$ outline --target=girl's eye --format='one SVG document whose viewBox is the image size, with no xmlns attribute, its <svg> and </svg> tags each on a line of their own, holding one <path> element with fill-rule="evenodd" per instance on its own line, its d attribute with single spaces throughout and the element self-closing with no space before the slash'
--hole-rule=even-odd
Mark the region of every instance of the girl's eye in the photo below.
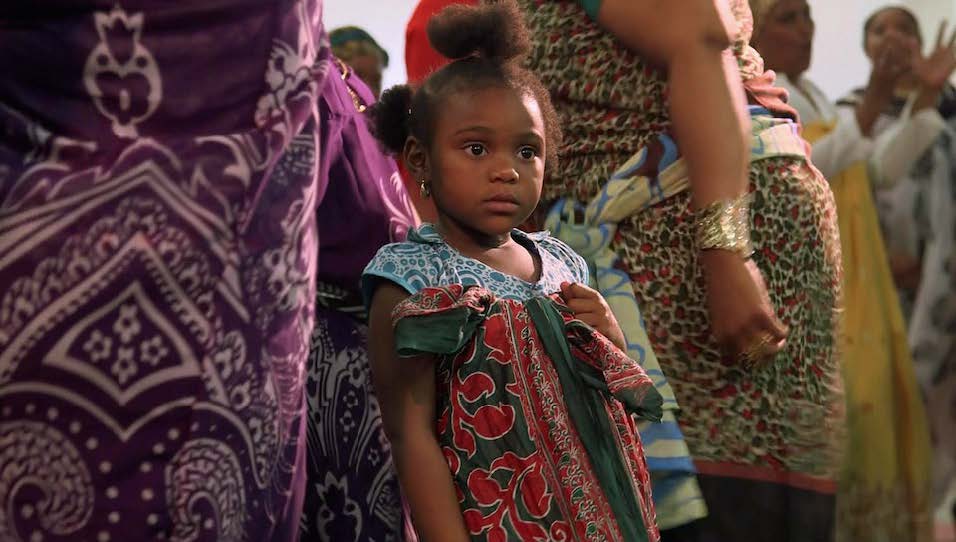
<svg viewBox="0 0 956 542">
<path fill-rule="evenodd" d="M 466 149 L 468 153 L 474 156 L 481 156 L 487 153 L 484 145 L 476 143 L 466 145 Z"/>
<path fill-rule="evenodd" d="M 536 149 L 530 146 L 526 146 L 519 149 L 518 153 L 521 158 L 527 160 L 531 160 L 535 158 L 538 154 Z"/>
</svg>

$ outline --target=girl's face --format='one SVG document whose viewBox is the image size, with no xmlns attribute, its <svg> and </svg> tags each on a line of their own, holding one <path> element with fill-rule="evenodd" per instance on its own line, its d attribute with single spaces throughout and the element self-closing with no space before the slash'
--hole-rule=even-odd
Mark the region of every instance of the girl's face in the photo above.
<svg viewBox="0 0 956 542">
<path fill-rule="evenodd" d="M 753 44 L 764 59 L 767 68 L 785 74 L 792 79 L 797 78 L 809 68 L 812 54 L 812 43 L 815 27 L 807 0 L 779 0 L 764 17 L 759 33 L 755 38 Z"/>
<path fill-rule="evenodd" d="M 876 58 L 884 48 L 903 49 L 906 53 L 902 56 L 907 59 L 920 50 L 920 41 L 919 30 L 912 19 L 902 10 L 895 8 L 887 8 L 873 17 L 866 31 L 864 49 L 871 61 Z"/>
<path fill-rule="evenodd" d="M 430 185 L 442 226 L 460 231 L 483 244 L 482 240 L 504 236 L 530 216 L 537 204 L 541 193 L 545 166 L 546 140 L 544 119 L 536 99 L 528 92 L 498 87 L 490 87 L 472 91 L 452 93 L 439 103 L 431 145 L 428 151 L 426 179 Z"/>
</svg>

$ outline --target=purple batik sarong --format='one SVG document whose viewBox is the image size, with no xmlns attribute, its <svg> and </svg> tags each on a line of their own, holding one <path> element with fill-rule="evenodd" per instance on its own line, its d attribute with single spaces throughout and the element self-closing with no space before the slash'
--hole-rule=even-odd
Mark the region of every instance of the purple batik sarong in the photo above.
<svg viewBox="0 0 956 542">
<path fill-rule="evenodd" d="M 308 480 L 302 522 L 302 542 L 384 542 L 402 540 L 401 508 L 398 482 L 371 382 L 368 352 L 368 328 L 365 322 L 359 286 L 361 271 L 383 245 L 404 239 L 416 219 L 394 161 L 386 156 L 370 132 L 365 112 L 374 99 L 368 89 L 344 64 L 337 62 L 318 103 L 325 151 L 320 160 L 320 174 L 330 179 L 318 207 L 319 278 L 315 327 L 307 372 L 306 391 L 308 406 Z"/>
<path fill-rule="evenodd" d="M 313 321 L 317 251 L 316 208 L 327 179 L 318 174 L 322 145 L 317 100 L 334 69 L 323 38 L 320 0 L 177 2 L 150 0 L 5 1 L 0 10 L 0 314 L 0 541 L 283 541 L 296 539 L 305 485 L 304 373 Z"/>
</svg>

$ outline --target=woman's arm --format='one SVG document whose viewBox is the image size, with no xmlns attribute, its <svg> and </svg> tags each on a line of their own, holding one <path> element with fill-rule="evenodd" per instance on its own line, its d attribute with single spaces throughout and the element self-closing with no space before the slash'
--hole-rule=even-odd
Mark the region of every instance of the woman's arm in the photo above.
<svg viewBox="0 0 956 542">
<path fill-rule="evenodd" d="M 699 210 L 717 202 L 735 200 L 747 192 L 749 181 L 749 119 L 744 92 L 736 62 L 729 49 L 736 24 L 726 0 L 603 0 L 597 14 L 597 21 L 629 48 L 667 69 L 670 109 L 673 131 L 687 165 L 694 207 Z M 767 359 L 784 347 L 787 330 L 775 315 L 762 276 L 752 260 L 744 260 L 740 254 L 727 250 L 702 250 L 699 257 L 706 280 L 711 332 L 727 351 L 740 355 L 761 344 L 760 357 Z"/>
<path fill-rule="evenodd" d="M 873 154 L 873 140 L 861 133 L 854 107 L 837 107 L 834 112 L 837 117 L 836 125 L 833 131 L 813 142 L 812 149 L 811 161 L 831 183 L 841 173 L 855 163 L 868 161 Z"/>
<path fill-rule="evenodd" d="M 726 3 L 718 0 L 603 0 L 597 15 L 597 21 L 626 46 L 667 69 L 671 118 L 674 132 L 688 167 L 694 206 L 700 208 L 718 200 L 738 197 L 746 191 L 749 156 L 749 117 L 746 111 L 746 101 L 735 60 L 728 49 L 732 30 L 736 25 Z"/>
<path fill-rule="evenodd" d="M 956 69 L 956 31 L 952 32 L 948 40 L 944 39 L 946 32 L 946 22 L 940 25 L 934 50 L 927 56 L 922 56 L 917 48 L 912 63 L 912 68 L 919 81 L 919 85 L 899 121 L 893 127 L 877 137 L 873 157 L 870 164 L 875 185 L 888 185 L 896 182 L 909 172 L 913 165 L 926 151 L 945 128 L 945 123 L 936 108 L 948 80 Z"/>
<path fill-rule="evenodd" d="M 408 293 L 393 284 L 386 282 L 379 286 L 374 295 L 370 312 L 370 349 L 374 386 L 381 408 L 385 430 L 390 442 L 403 493 L 409 504 L 417 532 L 424 542 L 464 542 L 469 540 L 448 465 L 438 444 L 435 433 L 436 416 L 435 375 L 434 359 L 429 357 L 398 358 L 395 352 L 394 333 L 390 315 L 395 306 L 408 297 Z"/>
<path fill-rule="evenodd" d="M 871 137 L 874 125 L 883 111 L 892 100 L 895 87 L 904 71 L 909 59 L 905 58 L 906 47 L 903 39 L 891 35 L 886 38 L 880 48 L 875 51 L 870 76 L 861 100 L 854 110 L 854 117 L 860 132 L 866 137 Z"/>
<path fill-rule="evenodd" d="M 916 98 L 913 107 L 913 111 L 918 112 L 924 109 L 935 109 L 942 92 L 950 78 L 956 70 L 956 27 L 946 40 L 947 22 L 943 20 L 939 27 L 935 46 L 932 52 L 924 57 L 917 48 L 912 63 L 912 68 L 920 83 Z"/>
<path fill-rule="evenodd" d="M 914 113 L 912 100 L 905 109 L 901 117 L 888 129 L 877 135 L 872 156 L 869 161 L 870 171 L 874 185 L 882 187 L 892 186 L 908 174 L 916 162 L 933 144 L 945 128 L 945 122 L 935 108 L 924 108 Z"/>
</svg>

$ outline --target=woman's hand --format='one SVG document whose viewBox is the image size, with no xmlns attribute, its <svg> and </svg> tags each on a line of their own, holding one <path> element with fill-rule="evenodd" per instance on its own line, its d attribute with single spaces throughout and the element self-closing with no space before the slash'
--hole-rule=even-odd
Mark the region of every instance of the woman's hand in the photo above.
<svg viewBox="0 0 956 542">
<path fill-rule="evenodd" d="M 910 51 L 914 50 L 907 38 L 891 35 L 885 38 L 876 51 L 872 60 L 872 68 L 866 91 L 884 97 L 891 98 L 902 76 L 912 69 L 913 57 Z M 918 46 L 916 49 L 918 57 Z"/>
<path fill-rule="evenodd" d="M 956 69 L 956 28 L 950 35 L 948 40 L 944 40 L 947 30 L 947 22 L 943 21 L 940 25 L 934 50 L 928 55 L 924 57 L 917 46 L 911 62 L 913 74 L 918 78 L 920 85 L 920 93 L 913 110 L 917 110 L 927 107 L 936 107 L 939 96 L 945 85 Z"/>
<path fill-rule="evenodd" d="M 875 52 L 872 61 L 872 68 L 869 80 L 861 102 L 856 109 L 856 118 L 861 133 L 866 137 L 870 137 L 876 121 L 893 98 L 896 87 L 903 76 L 911 70 L 912 56 L 910 52 L 912 48 L 905 38 L 892 35 L 886 37 Z"/>
<path fill-rule="evenodd" d="M 930 89 L 940 91 L 956 69 L 956 29 L 950 34 L 949 39 L 944 41 L 947 29 L 947 22 L 943 21 L 940 25 L 934 50 L 927 56 L 921 56 L 918 47 L 912 61 L 913 71 L 918 78 L 921 84 Z"/>
<path fill-rule="evenodd" d="M 761 273 L 752 260 L 743 260 L 739 254 L 723 250 L 707 250 L 699 253 L 706 283 L 711 330 L 716 339 L 726 352 L 744 358 L 752 364 L 769 359 L 785 347 L 788 330 L 775 314 Z"/>
<path fill-rule="evenodd" d="M 917 290 L 920 283 L 922 272 L 922 264 L 920 260 L 903 253 L 897 253 L 895 252 L 888 255 L 891 273 L 897 288 L 913 291 Z"/>
<path fill-rule="evenodd" d="M 620 349 L 626 351 L 627 345 L 622 331 L 614 315 L 603 296 L 595 290 L 582 284 L 565 282 L 561 284 L 561 295 L 567 305 L 574 313 L 577 318 L 595 329 L 610 340 Z"/>
</svg>

